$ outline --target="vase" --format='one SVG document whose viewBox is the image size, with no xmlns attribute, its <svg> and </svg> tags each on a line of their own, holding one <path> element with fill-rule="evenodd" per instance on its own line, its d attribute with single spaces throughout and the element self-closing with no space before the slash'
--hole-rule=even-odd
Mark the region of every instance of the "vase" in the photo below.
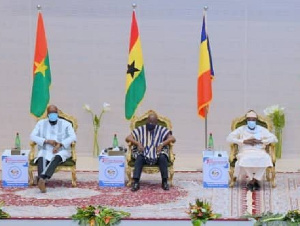
<svg viewBox="0 0 300 226">
<path fill-rule="evenodd" d="M 94 157 L 98 157 L 100 152 L 99 144 L 98 139 L 98 132 L 99 128 L 95 127 L 94 128 L 94 135 L 93 150 L 93 155 Z"/>
<path fill-rule="evenodd" d="M 275 150 L 276 158 L 279 158 L 280 160 L 282 153 L 282 128 L 275 128 L 275 134 L 278 140 L 278 141 L 275 145 Z"/>
</svg>

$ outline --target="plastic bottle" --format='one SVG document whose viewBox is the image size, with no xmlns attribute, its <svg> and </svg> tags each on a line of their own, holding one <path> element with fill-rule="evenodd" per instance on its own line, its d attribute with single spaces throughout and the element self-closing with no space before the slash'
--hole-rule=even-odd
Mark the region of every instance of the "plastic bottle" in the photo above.
<svg viewBox="0 0 300 226">
<path fill-rule="evenodd" d="M 21 145 L 20 136 L 18 132 L 16 133 L 15 142 L 15 148 L 18 148 L 16 149 L 21 150 Z"/>
<path fill-rule="evenodd" d="M 113 141 L 113 146 L 112 144 L 113 148 L 117 148 L 119 146 L 118 143 L 117 134 L 114 134 Z"/>
<path fill-rule="evenodd" d="M 214 142 L 213 137 L 211 132 L 209 135 L 208 146 L 208 150 L 213 150 L 214 148 Z"/>
</svg>

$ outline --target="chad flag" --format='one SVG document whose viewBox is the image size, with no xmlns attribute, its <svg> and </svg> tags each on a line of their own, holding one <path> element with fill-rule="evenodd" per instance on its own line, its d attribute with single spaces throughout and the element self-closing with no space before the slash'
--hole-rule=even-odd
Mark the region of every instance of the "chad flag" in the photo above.
<svg viewBox="0 0 300 226">
<path fill-rule="evenodd" d="M 143 98 L 146 90 L 146 86 L 145 75 L 141 44 L 135 13 L 133 9 L 132 18 L 131 29 L 129 49 L 129 55 L 127 71 L 126 80 L 126 86 L 125 109 L 125 116 L 127 120 L 130 120 L 133 116 L 137 107 Z"/>
<path fill-rule="evenodd" d="M 212 61 L 210 48 L 208 35 L 207 35 L 206 31 L 205 16 L 205 12 L 203 18 L 203 23 L 201 35 L 200 52 L 199 64 L 198 81 L 197 93 L 198 99 L 198 114 L 201 118 L 205 118 L 208 110 L 209 105 L 212 99 L 212 80 L 214 77 L 214 73 Z"/>
<path fill-rule="evenodd" d="M 36 40 L 34 60 L 33 71 L 33 81 L 31 101 L 31 105 L 30 112 L 37 117 L 41 117 L 46 110 L 50 97 L 49 89 L 51 82 L 51 75 L 50 68 L 48 51 L 46 37 L 43 20 L 41 12 L 38 12 L 37 30 L 36 35 Z"/>
</svg>

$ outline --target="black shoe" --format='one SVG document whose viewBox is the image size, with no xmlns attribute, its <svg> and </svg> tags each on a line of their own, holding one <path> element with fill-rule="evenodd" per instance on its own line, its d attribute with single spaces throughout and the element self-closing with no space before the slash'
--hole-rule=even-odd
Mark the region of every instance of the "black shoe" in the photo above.
<svg viewBox="0 0 300 226">
<path fill-rule="evenodd" d="M 251 183 L 247 183 L 246 188 L 247 186 L 247 190 L 253 191 L 254 185 Z"/>
<path fill-rule="evenodd" d="M 165 190 L 169 190 L 169 186 L 167 182 L 163 182 L 162 185 L 162 189 Z"/>
<path fill-rule="evenodd" d="M 257 181 L 254 183 L 253 190 L 255 191 L 259 191 L 260 189 L 260 185 Z"/>
<path fill-rule="evenodd" d="M 131 191 L 136 192 L 134 191 L 138 191 L 140 187 L 138 182 L 134 182 L 132 186 Z"/>
</svg>

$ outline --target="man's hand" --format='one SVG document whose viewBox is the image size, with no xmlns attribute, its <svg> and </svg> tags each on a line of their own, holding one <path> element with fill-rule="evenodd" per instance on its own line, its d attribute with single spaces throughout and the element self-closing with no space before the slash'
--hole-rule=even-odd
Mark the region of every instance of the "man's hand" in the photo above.
<svg viewBox="0 0 300 226">
<path fill-rule="evenodd" d="M 163 144 L 161 143 L 157 146 L 156 150 L 157 154 L 160 154 L 162 150 L 163 146 Z"/>
<path fill-rule="evenodd" d="M 144 150 L 144 148 L 141 143 L 138 143 L 137 148 L 139 152 L 143 152 Z"/>
<path fill-rule="evenodd" d="M 58 144 L 57 143 L 55 140 L 45 140 L 45 144 L 49 144 L 54 147 Z"/>
<path fill-rule="evenodd" d="M 262 144 L 262 141 L 260 140 L 254 139 L 256 138 L 252 138 L 250 139 L 244 140 L 243 143 L 246 144 L 253 146 L 257 144 Z"/>
<path fill-rule="evenodd" d="M 59 150 L 61 146 L 62 148 L 62 144 L 61 144 L 57 142 L 56 143 L 56 144 L 53 149 L 53 153 L 56 154 Z"/>
</svg>

